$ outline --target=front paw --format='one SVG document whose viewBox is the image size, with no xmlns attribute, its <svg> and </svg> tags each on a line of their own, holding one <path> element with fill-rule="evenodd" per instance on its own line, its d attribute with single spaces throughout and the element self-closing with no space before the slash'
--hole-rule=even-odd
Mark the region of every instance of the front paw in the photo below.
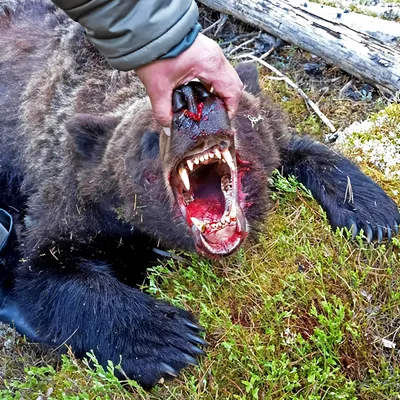
<svg viewBox="0 0 400 400">
<path fill-rule="evenodd" d="M 193 316 L 188 312 L 159 301 L 153 301 L 148 304 L 147 310 L 140 310 L 141 318 L 135 318 L 138 323 L 134 326 L 124 339 L 125 349 L 121 348 L 122 361 L 121 366 L 125 375 L 137 381 L 145 388 L 151 388 L 162 378 L 169 379 L 176 377 L 183 368 L 192 365 L 197 365 L 196 357 L 206 354 L 198 347 L 208 345 L 199 335 L 204 329 L 196 323 Z"/>
<path fill-rule="evenodd" d="M 389 241 L 393 236 L 398 234 L 400 219 L 399 209 L 394 201 L 373 181 L 368 179 L 368 181 L 363 182 L 363 185 L 357 185 L 357 192 L 346 193 L 341 202 L 336 201 L 335 205 L 327 208 L 328 217 L 333 227 L 345 227 L 352 231 L 352 235 L 353 239 L 363 230 L 364 235 L 368 242 L 376 239 L 380 244 L 385 237 Z"/>
</svg>

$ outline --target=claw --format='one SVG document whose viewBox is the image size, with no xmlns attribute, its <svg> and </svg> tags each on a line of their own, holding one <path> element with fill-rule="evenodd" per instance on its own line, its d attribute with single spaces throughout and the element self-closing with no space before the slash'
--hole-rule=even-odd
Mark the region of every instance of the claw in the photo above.
<svg viewBox="0 0 400 400">
<path fill-rule="evenodd" d="M 377 228 L 377 239 L 379 244 L 381 244 L 383 239 L 383 231 L 381 227 L 379 225 Z"/>
<path fill-rule="evenodd" d="M 396 222 L 394 225 L 394 230 L 396 235 L 397 235 L 399 230 L 398 229 L 398 225 Z"/>
<path fill-rule="evenodd" d="M 196 359 L 189 355 L 185 353 L 184 355 L 185 359 L 185 362 L 190 365 L 194 366 L 198 366 L 198 363 Z"/>
<path fill-rule="evenodd" d="M 196 356 L 203 356 L 207 354 L 203 351 L 203 350 L 192 344 L 189 344 L 189 349 L 191 353 L 192 354 Z"/>
<path fill-rule="evenodd" d="M 197 343 L 204 346 L 208 346 L 208 343 L 203 339 L 193 334 L 188 333 L 190 334 L 186 334 L 187 339 L 192 342 Z"/>
<path fill-rule="evenodd" d="M 371 227 L 368 223 L 368 226 L 367 224 L 365 228 L 365 232 L 364 234 L 366 238 L 368 243 L 371 243 L 373 236 L 373 232 Z"/>
<path fill-rule="evenodd" d="M 203 327 L 193 322 L 186 320 L 185 319 L 184 323 L 186 326 L 194 330 L 201 331 L 199 332 L 203 332 L 206 330 Z"/>
<path fill-rule="evenodd" d="M 173 368 L 169 365 L 163 362 L 161 364 L 161 368 L 162 372 L 163 372 L 174 377 L 176 377 L 178 376 L 178 372 Z"/>
<path fill-rule="evenodd" d="M 389 242 L 391 241 L 392 237 L 392 231 L 390 227 L 385 228 L 387 229 L 387 238 Z"/>
<path fill-rule="evenodd" d="M 350 229 L 352 233 L 352 239 L 353 241 L 356 237 L 358 233 L 358 228 L 356 222 L 354 220 L 350 220 Z"/>
</svg>

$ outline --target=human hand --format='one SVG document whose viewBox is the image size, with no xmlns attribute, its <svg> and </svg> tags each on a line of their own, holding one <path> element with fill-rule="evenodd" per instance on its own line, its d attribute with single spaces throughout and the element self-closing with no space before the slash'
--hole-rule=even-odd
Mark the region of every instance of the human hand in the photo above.
<svg viewBox="0 0 400 400">
<path fill-rule="evenodd" d="M 172 97 L 173 89 L 196 78 L 209 87 L 213 87 L 214 91 L 225 103 L 230 118 L 232 119 L 237 110 L 243 85 L 235 70 L 228 62 L 219 46 L 212 40 L 199 33 L 192 46 L 175 58 L 157 60 L 136 69 L 136 73 L 144 85 L 150 98 L 155 118 L 164 127 L 170 127 L 172 119 Z"/>
</svg>

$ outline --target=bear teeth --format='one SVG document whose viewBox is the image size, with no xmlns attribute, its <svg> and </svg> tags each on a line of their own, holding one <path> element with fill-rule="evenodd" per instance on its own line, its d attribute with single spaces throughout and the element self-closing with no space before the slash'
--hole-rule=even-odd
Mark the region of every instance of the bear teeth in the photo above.
<svg viewBox="0 0 400 400">
<path fill-rule="evenodd" d="M 223 161 L 225 160 L 227 164 L 232 171 L 236 171 L 236 167 L 233 160 L 232 156 L 229 150 L 228 149 L 224 149 L 222 153 L 223 157 Z"/>
<path fill-rule="evenodd" d="M 190 184 L 189 175 L 187 169 L 184 167 L 180 167 L 178 171 L 178 172 L 183 183 L 187 191 L 191 190 L 190 189 Z"/>
</svg>

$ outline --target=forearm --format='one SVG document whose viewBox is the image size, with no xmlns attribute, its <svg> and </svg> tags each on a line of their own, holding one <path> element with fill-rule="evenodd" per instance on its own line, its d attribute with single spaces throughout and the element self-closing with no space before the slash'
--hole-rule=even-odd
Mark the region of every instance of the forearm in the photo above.
<svg viewBox="0 0 400 400">
<path fill-rule="evenodd" d="M 112 67 L 121 70 L 130 70 L 160 58 L 178 55 L 189 47 L 195 39 L 201 27 L 197 24 L 198 12 L 196 3 L 192 0 L 100 0 L 52 0 L 55 4 L 61 8 L 72 18 L 81 24 L 86 30 L 89 41 L 105 56 Z"/>
</svg>

